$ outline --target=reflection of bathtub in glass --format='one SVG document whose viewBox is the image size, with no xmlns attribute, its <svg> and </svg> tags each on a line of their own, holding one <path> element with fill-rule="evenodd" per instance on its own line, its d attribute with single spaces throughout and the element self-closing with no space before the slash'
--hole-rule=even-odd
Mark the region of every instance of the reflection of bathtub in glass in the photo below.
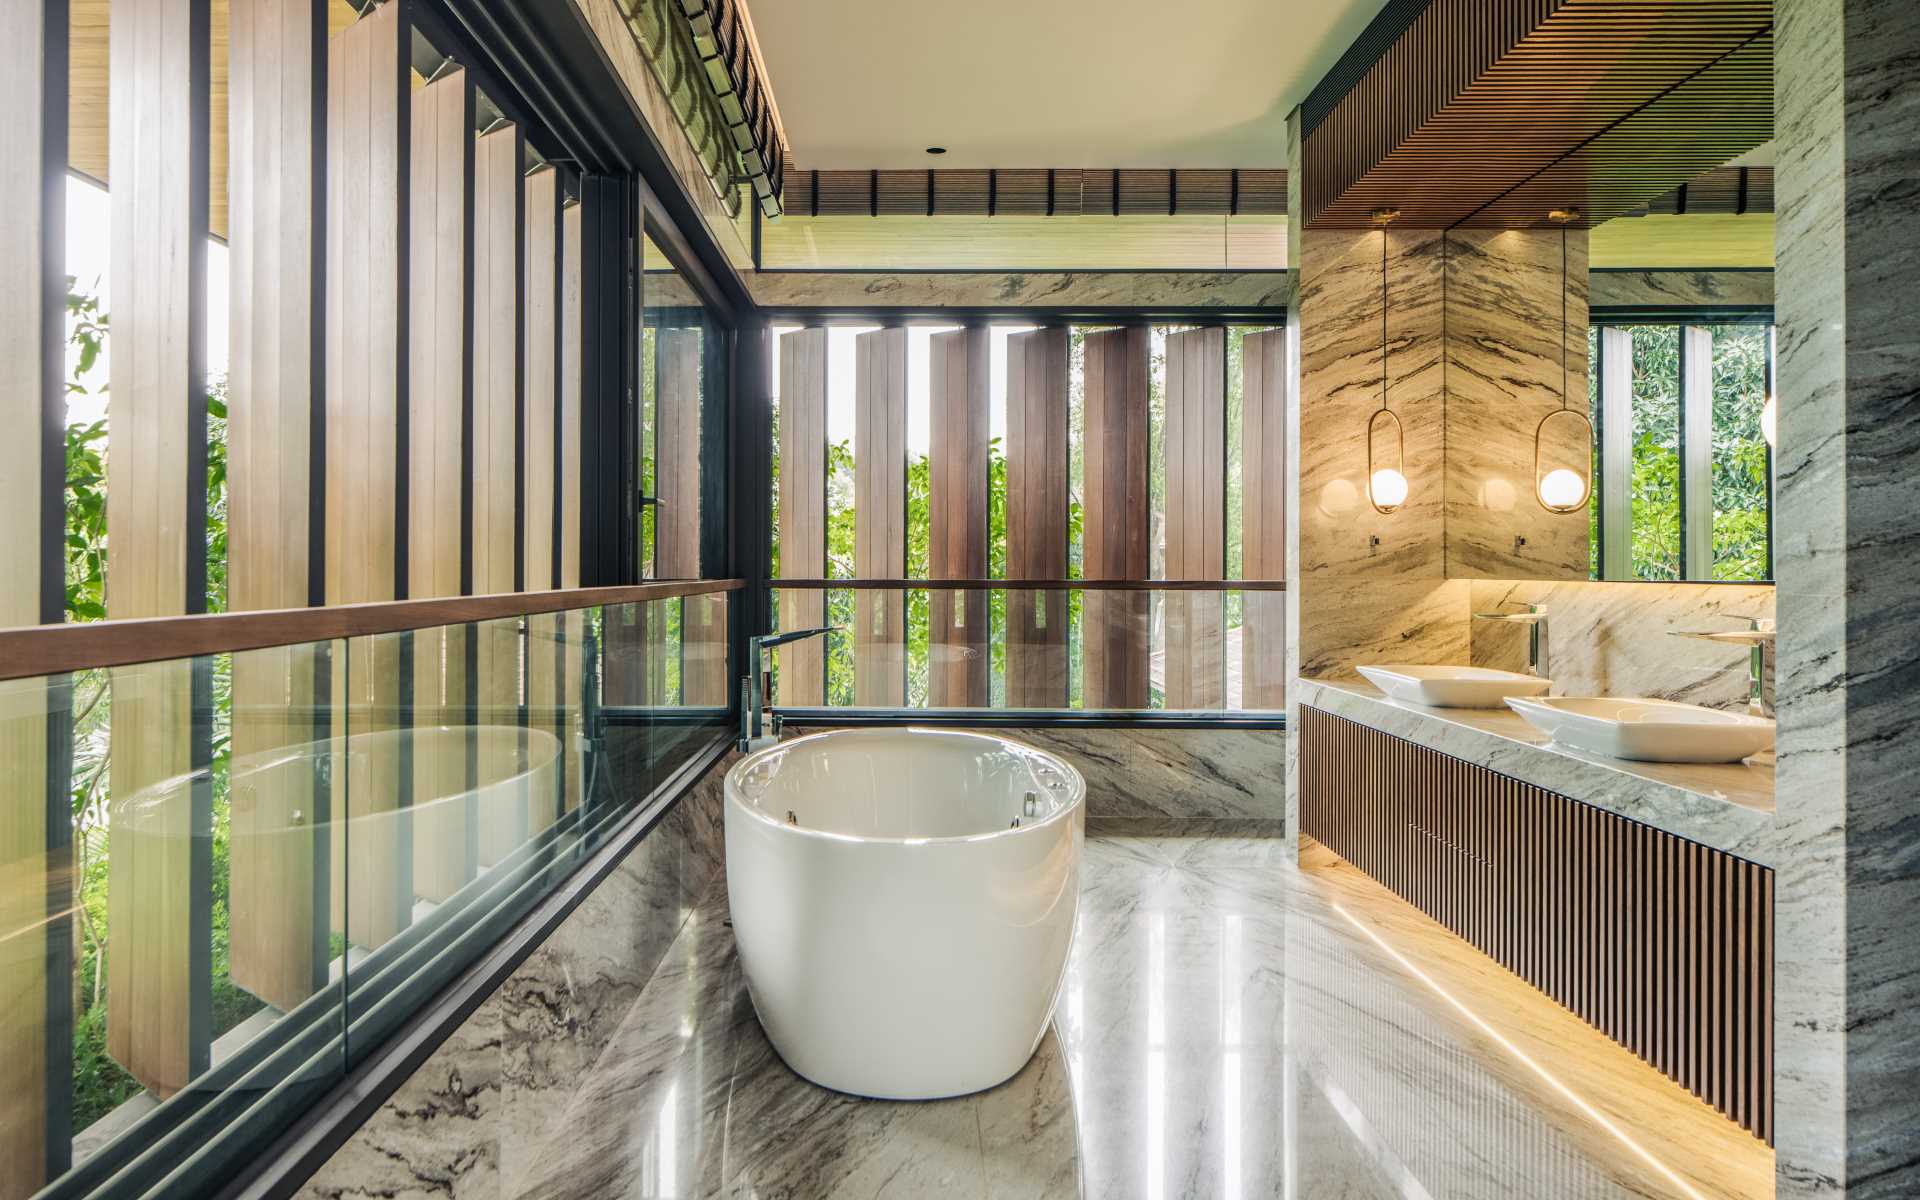
<svg viewBox="0 0 1920 1200">
<path fill-rule="evenodd" d="M 360 949 L 376 950 L 413 923 L 419 903 L 442 904 L 554 824 L 562 814 L 560 741 L 551 731 L 500 725 L 379 730 L 284 746 L 232 758 L 226 772 L 230 802 L 229 880 L 232 977 L 235 984 L 282 1010 L 294 1007 L 315 990 L 313 943 L 338 930 Z M 112 805 L 109 904 L 115 887 L 130 887 L 133 903 L 190 906 L 204 868 L 190 860 L 190 841 L 212 837 L 210 771 L 202 770 L 164 780 Z"/>
</svg>

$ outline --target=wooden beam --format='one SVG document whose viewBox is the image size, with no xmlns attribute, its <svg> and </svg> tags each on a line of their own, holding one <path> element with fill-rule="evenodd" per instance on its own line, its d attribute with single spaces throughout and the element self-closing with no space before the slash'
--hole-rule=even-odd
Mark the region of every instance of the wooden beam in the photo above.
<svg viewBox="0 0 1920 1200">
<path fill-rule="evenodd" d="M 988 480 L 990 369 L 989 331 L 982 325 L 930 337 L 930 512 L 929 575 L 938 579 L 982 579 L 988 576 Z M 989 701 L 989 608 L 986 590 L 936 591 L 929 598 L 929 707 L 985 707 Z"/>
<path fill-rule="evenodd" d="M 1087 333 L 1084 339 L 1084 467 L 1083 572 L 1090 579 L 1146 579 L 1149 573 L 1148 448 L 1149 330 L 1141 325 Z M 1148 596 L 1144 593 L 1088 593 L 1083 599 L 1083 695 L 1089 708 L 1147 708 L 1149 701 Z"/>
<path fill-rule="evenodd" d="M 525 394 L 523 329 L 524 139 L 520 127 L 507 123 L 478 136 L 475 142 L 474 206 L 473 331 L 470 347 L 473 388 L 471 457 L 468 466 L 472 500 L 471 561 L 474 590 L 501 592 L 520 590 L 523 576 L 519 499 L 521 461 L 518 450 Z M 522 620 L 500 618 L 475 628 L 477 725 L 520 725 Z M 479 856 L 482 865 L 498 863 L 523 841 L 542 816 L 540 804 L 528 797 L 518 803 L 494 793 L 484 802 L 480 813 Z M 479 785 L 516 775 L 506 738 L 480 737 Z"/>
<path fill-rule="evenodd" d="M 789 576 L 821 577 L 825 575 L 825 465 L 827 369 L 827 330 L 815 327 L 781 334 L 779 413 L 780 466 L 779 499 L 780 573 Z M 824 653 L 821 639 L 810 639 L 778 649 L 778 703 L 785 705 L 819 705 L 825 701 Z M 824 595 L 818 591 L 781 591 L 779 626 L 788 630 L 824 625 Z"/>
<path fill-rule="evenodd" d="M 411 137 L 409 70 L 410 30 L 403 3 L 386 3 L 331 38 L 328 49 L 327 118 L 326 504 L 325 601 L 334 605 L 394 600 L 406 565 L 401 560 L 399 495 L 407 380 L 408 177 L 401 168 L 403 140 Z M 407 824 L 397 816 L 411 781 L 402 781 L 398 739 L 387 737 L 400 696 L 400 638 L 356 639 L 333 665 L 334 711 L 355 750 L 351 770 L 333 771 L 333 923 L 355 944 L 374 949 L 409 924 L 413 896 Z"/>
<path fill-rule="evenodd" d="M 903 577 L 906 572 L 907 330 L 896 327 L 857 335 L 855 339 L 855 573 L 862 575 Z M 857 705 L 895 707 L 906 704 L 905 593 L 860 592 L 856 596 L 854 701 Z"/>
<path fill-rule="evenodd" d="M 423 598 L 461 594 L 466 541 L 464 452 L 471 399 L 469 347 L 472 331 L 469 291 L 472 278 L 475 88 L 466 71 L 457 68 L 419 89 L 412 99 L 409 170 L 408 417 L 408 596 Z M 422 898 L 443 903 L 474 877 L 477 867 L 477 833 L 471 798 L 476 781 L 458 731 L 469 724 L 473 701 L 468 628 L 444 626 L 418 630 L 409 638 L 412 705 L 408 715 L 412 729 L 413 891 Z"/>
<path fill-rule="evenodd" d="M 322 301 L 315 240 L 325 221 L 321 151 L 325 133 L 314 103 L 324 73 L 325 27 L 311 0 L 231 0 L 228 115 L 231 156 L 228 183 L 230 358 L 228 381 L 228 608 L 233 611 L 291 608 L 313 602 L 319 526 L 312 504 L 314 388 L 325 362 L 316 324 Z M 230 973 L 233 982 L 276 1008 L 289 1010 L 326 984 L 325 853 L 320 760 L 311 747 L 330 731 L 315 719 L 317 646 L 268 648 L 234 655 L 231 662 Z"/>
<path fill-rule="evenodd" d="M 673 326 L 659 329 L 655 346 L 656 392 L 655 489 L 661 504 L 656 508 L 655 561 L 657 574 L 666 578 L 698 578 L 704 574 L 701 552 L 708 516 L 702 508 L 703 474 L 703 419 L 708 396 L 701 367 L 709 333 L 699 326 Z M 724 599 L 689 598 L 681 605 L 680 654 L 681 702 L 687 705 L 714 706 L 728 703 Z"/>
<path fill-rule="evenodd" d="M 559 507 L 559 587 L 571 588 L 579 586 L 582 498 L 581 469 L 583 428 L 582 421 L 583 367 L 581 357 L 583 324 L 582 265 L 582 205 L 565 202 L 561 216 L 560 331 L 559 359 L 560 459 L 557 499 Z M 585 612 L 572 610 L 562 615 L 563 662 L 561 683 L 566 725 L 562 736 L 563 810 L 572 811 L 581 804 L 584 762 L 577 735 L 584 732 Z"/>
<path fill-rule="evenodd" d="M 8 115 L 0 146 L 8 170 L 0 182 L 0 272 L 13 284 L 0 295 L 0 419 L 11 434 L 0 447 L 0 550 L 9 566 L 0 581 L 0 621 L 30 626 L 62 619 L 64 440 L 64 165 L 67 153 L 68 28 L 65 3 L 21 0 L 6 7 L 9 38 L 0 55 L 0 101 Z M 0 1199 L 21 1200 L 64 1171 L 70 1163 L 71 1053 L 73 1039 L 71 826 L 66 723 L 49 717 L 72 702 L 63 680 L 28 679 L 0 686 L 0 834 L 0 964 Z"/>
<path fill-rule="evenodd" d="M 1051 327 L 1007 337 L 1007 428 L 1006 573 L 1009 578 L 1034 579 L 1064 578 L 1068 573 L 1069 347 L 1066 327 Z M 1067 591 L 1012 590 L 1007 593 L 1006 659 L 1007 705 L 1014 708 L 1065 708 L 1069 698 Z"/>
<path fill-rule="evenodd" d="M 1286 572 L 1286 507 L 1291 473 L 1288 466 L 1288 385 L 1286 329 L 1273 329 L 1245 335 L 1242 341 L 1242 574 L 1248 578 L 1284 579 Z M 1286 705 L 1286 599 L 1284 594 L 1248 591 L 1242 593 L 1241 706 L 1250 709 L 1281 709 Z"/>
<path fill-rule="evenodd" d="M 201 611 L 205 606 L 205 334 L 207 191 L 208 20 L 207 0 L 124 0 L 115 6 L 110 36 L 113 189 L 110 310 L 115 321 L 109 404 L 108 493 L 126 502 L 109 505 L 108 609 L 113 616 L 142 617 Z M 206 739 L 195 734 L 197 700 L 212 698 L 190 663 L 171 663 L 113 672 L 109 860 L 108 1052 L 149 1090 L 169 1096 L 207 1068 L 210 1042 L 210 858 L 197 832 L 210 820 L 210 792 L 204 779 L 188 783 L 207 757 Z"/>
<path fill-rule="evenodd" d="M 1218 580 L 1225 575 L 1226 424 L 1225 419 L 1225 329 L 1216 327 L 1173 332 L 1166 338 L 1166 576 L 1171 579 Z M 1165 616 L 1164 694 L 1166 707 L 1173 709 L 1216 709 L 1225 707 L 1225 615 L 1223 594 L 1169 593 L 1162 598 Z"/>
</svg>

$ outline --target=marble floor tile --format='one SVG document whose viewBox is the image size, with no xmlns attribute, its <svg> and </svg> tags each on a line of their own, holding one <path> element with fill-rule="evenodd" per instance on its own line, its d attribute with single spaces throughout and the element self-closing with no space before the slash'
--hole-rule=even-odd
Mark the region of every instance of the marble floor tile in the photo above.
<svg viewBox="0 0 1920 1200">
<path fill-rule="evenodd" d="M 1077 936 L 1053 1027 L 1028 1067 L 1006 1084 L 972 1096 L 918 1104 L 862 1100 L 815 1087 L 790 1072 L 759 1029 L 734 951 L 722 886 L 698 907 L 623 1020 L 505 1196 L 558 1200 L 592 1197 L 884 1197 L 1297 1198 L 1689 1197 L 1764 1195 L 1770 1152 L 1586 1027 L 1325 854 L 1297 868 L 1288 839 L 1090 838 Z"/>
</svg>

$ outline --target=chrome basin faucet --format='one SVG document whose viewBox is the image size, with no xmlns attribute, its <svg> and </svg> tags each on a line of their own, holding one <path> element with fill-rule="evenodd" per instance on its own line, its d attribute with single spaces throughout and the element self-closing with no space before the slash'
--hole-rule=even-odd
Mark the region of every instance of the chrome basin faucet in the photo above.
<svg viewBox="0 0 1920 1200">
<path fill-rule="evenodd" d="M 767 660 L 766 651 L 784 644 L 839 631 L 837 627 L 816 627 L 773 634 L 753 636 L 749 638 L 748 673 L 741 681 L 741 728 L 737 749 L 746 754 L 763 734 L 762 711 L 766 695 Z M 780 732 L 780 718 L 775 714 L 771 719 L 771 733 L 777 739 Z"/>
<path fill-rule="evenodd" d="M 1547 678 L 1549 670 L 1549 640 L 1548 611 L 1544 605 L 1529 604 L 1526 612 L 1514 613 L 1474 613 L 1474 619 L 1525 624 L 1529 627 L 1527 673 L 1536 677 Z"/>
<path fill-rule="evenodd" d="M 1718 643 L 1748 646 L 1749 687 L 1748 710 L 1750 715 L 1771 719 L 1775 718 L 1775 620 L 1771 618 L 1749 618 L 1749 629 L 1734 631 L 1674 631 L 1672 635 Z"/>
</svg>

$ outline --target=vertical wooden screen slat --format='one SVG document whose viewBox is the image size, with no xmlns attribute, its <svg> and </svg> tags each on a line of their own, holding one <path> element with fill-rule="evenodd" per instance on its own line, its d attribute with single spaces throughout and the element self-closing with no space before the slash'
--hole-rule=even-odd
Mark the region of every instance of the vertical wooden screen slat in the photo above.
<svg viewBox="0 0 1920 1200">
<path fill-rule="evenodd" d="M 873 578 L 900 578 L 906 575 L 906 509 L 907 331 L 901 327 L 860 334 L 855 339 L 855 575 Z M 905 650 L 904 593 L 883 591 L 856 592 L 855 667 L 855 704 L 863 706 L 899 706 L 905 704 Z"/>
<path fill-rule="evenodd" d="M 1006 574 L 1009 579 L 1065 579 L 1068 574 L 1069 507 L 1068 492 L 1068 331 L 1062 326 L 1009 335 L 1007 354 L 1007 429 Z M 1065 707 L 1068 700 L 1068 593 L 1013 590 L 1007 596 L 1006 664 L 1007 706 L 1017 708 Z"/>
<path fill-rule="evenodd" d="M 1225 329 L 1217 327 L 1173 332 L 1166 338 L 1167 579 L 1218 580 L 1225 574 Z M 1220 594 L 1169 592 L 1162 597 L 1165 615 L 1164 693 L 1168 709 L 1219 708 L 1226 704 L 1224 595 Z"/>
<path fill-rule="evenodd" d="M 1083 469 L 1085 497 L 1083 569 L 1086 579 L 1145 580 L 1149 572 L 1148 425 L 1149 333 L 1145 325 L 1086 333 L 1084 340 L 1084 400 Z M 1085 705 L 1090 708 L 1145 708 L 1149 701 L 1147 592 L 1088 592 L 1083 598 L 1083 665 Z"/>
<path fill-rule="evenodd" d="M 33 0 L 8 7 L 8 43 L 0 52 L 0 103 L 7 114 L 0 152 L 9 169 L 0 180 L 0 271 L 13 284 L 0 295 L 0 420 L 10 433 L 0 447 L 0 547 L 8 568 L 0 577 L 0 626 L 22 626 L 60 620 L 62 558 L 46 527 L 62 511 L 63 301 L 67 27 L 65 4 Z M 0 1199 L 24 1198 L 66 1167 L 69 1160 L 71 1005 L 69 932 L 72 884 L 66 770 L 49 738 L 49 705 L 66 704 L 67 690 L 52 680 L 20 680 L 0 685 L 0 880 L 0 1012 Z"/>
<path fill-rule="evenodd" d="M 456 68 L 418 90 L 411 101 L 409 338 L 408 595 L 414 599 L 462 594 L 464 442 L 469 401 L 468 354 L 475 90 L 466 72 Z M 463 736 L 426 734 L 413 740 L 414 892 L 429 901 L 444 902 L 473 877 L 477 866 L 477 835 L 469 797 L 474 782 Z M 463 626 L 419 630 L 411 636 L 412 725 L 416 730 L 461 729 L 469 724 L 468 630 Z"/>
<path fill-rule="evenodd" d="M 930 337 L 930 509 L 929 576 L 936 579 L 988 579 L 988 466 L 990 374 L 989 335 L 985 327 L 971 327 Z M 980 707 L 989 703 L 989 610 L 986 590 L 940 591 L 930 593 L 929 702 L 930 707 Z"/>
<path fill-rule="evenodd" d="M 582 207 L 578 202 L 564 205 L 561 220 L 560 370 L 560 460 L 558 488 L 560 550 L 558 586 L 569 589 L 580 585 L 582 409 Z M 562 684 L 567 725 L 562 734 L 564 784 L 563 809 L 573 811 L 581 799 L 583 757 L 577 749 L 576 733 L 583 731 L 581 710 L 585 672 L 585 613 L 564 613 L 562 629 L 564 648 Z"/>
<path fill-rule="evenodd" d="M 207 0 L 123 0 L 115 5 L 109 35 L 110 108 L 112 361 L 110 370 L 108 492 L 125 500 L 109 506 L 108 611 L 114 618 L 176 615 L 205 609 L 205 341 L 209 16 Z M 182 662 L 113 671 L 109 860 L 108 1052 L 138 1080 L 159 1095 L 170 1095 L 207 1066 L 210 1041 L 210 852 L 201 831 L 210 819 L 210 789 L 204 779 L 185 782 L 205 753 L 204 738 L 194 734 L 196 693 L 207 693 L 205 667 Z"/>
<path fill-rule="evenodd" d="M 1288 393 L 1286 330 L 1275 329 L 1245 335 L 1242 341 L 1242 571 L 1244 578 L 1286 578 L 1287 403 Z M 1285 707 L 1285 593 L 1249 592 L 1242 594 L 1241 674 L 1243 707 L 1251 709 L 1277 709 Z"/>
<path fill-rule="evenodd" d="M 1688 325 L 1680 328 L 1681 412 L 1681 526 L 1683 533 L 1681 578 L 1693 580 L 1713 579 L 1712 434 L 1713 430 L 1712 333 L 1704 327 Z"/>
<path fill-rule="evenodd" d="M 782 334 L 780 346 L 780 575 L 818 579 L 825 576 L 825 428 L 827 377 L 827 341 L 825 328 L 811 328 Z M 778 704 L 817 705 L 825 702 L 823 640 L 811 639 L 778 649 Z M 824 596 L 818 592 L 782 591 L 779 598 L 779 625 L 784 631 L 824 624 Z"/>
<path fill-rule="evenodd" d="M 531 591 L 557 587 L 557 493 L 560 218 L 562 195 L 558 171 L 546 164 L 524 176 L 524 412 L 522 441 L 524 461 L 522 536 L 524 545 L 523 585 Z M 529 726 L 557 739 L 564 731 L 560 715 L 564 614 L 543 614 L 528 618 L 526 643 Z M 549 781 L 537 777 L 529 805 L 533 833 L 551 825 L 562 809 L 561 777 L 557 770 Z"/>
<path fill-rule="evenodd" d="M 520 128 L 507 123 L 479 136 L 475 144 L 472 367 L 473 390 L 470 477 L 473 521 L 471 533 L 472 587 L 479 594 L 511 592 L 520 587 L 517 497 L 519 425 L 524 394 L 521 274 L 524 140 Z M 478 724 L 509 727 L 520 722 L 520 622 L 498 619 L 476 626 Z M 479 813 L 479 859 L 484 866 L 497 863 L 524 840 L 537 804 L 529 797 L 522 804 L 495 794 Z M 482 737 L 478 779 L 482 787 L 517 773 L 508 738 Z"/>
<path fill-rule="evenodd" d="M 329 605 L 394 600 L 397 590 L 399 437 L 407 379 L 405 251 L 408 212 L 405 155 L 410 136 L 409 26 L 400 3 L 387 3 L 333 36 L 329 43 L 327 106 L 326 504 L 325 599 Z M 356 638 L 332 671 L 337 711 L 344 705 L 352 768 L 333 773 L 333 924 L 361 947 L 376 948 L 409 924 L 412 898 L 411 866 L 398 741 L 390 735 L 400 696 L 400 638 Z"/>
<path fill-rule="evenodd" d="M 655 539 L 655 569 L 660 578 L 699 578 L 703 573 L 700 556 L 706 517 L 702 509 L 702 359 L 707 333 L 700 327 L 672 326 L 660 328 L 655 342 L 656 394 L 656 493 L 660 500 Z M 692 596 L 683 601 L 680 639 L 682 702 L 688 705 L 722 705 L 727 704 L 724 599 Z"/>
<path fill-rule="evenodd" d="M 230 610 L 297 608 L 312 601 L 311 548 L 317 530 L 311 504 L 314 392 L 322 374 L 316 237 L 325 222 L 318 154 L 323 133 L 315 106 L 326 37 L 321 14 L 309 0 L 231 0 L 229 23 L 229 171 L 228 576 Z M 234 983 L 277 1008 L 290 1009 L 326 984 L 323 865 L 317 859 L 315 770 L 296 768 L 252 772 L 232 790 L 229 899 L 230 974 Z M 317 646 L 296 646 L 236 654 L 231 662 L 232 760 L 237 763 L 316 741 L 326 730 L 302 712 L 315 702 Z"/>
</svg>

